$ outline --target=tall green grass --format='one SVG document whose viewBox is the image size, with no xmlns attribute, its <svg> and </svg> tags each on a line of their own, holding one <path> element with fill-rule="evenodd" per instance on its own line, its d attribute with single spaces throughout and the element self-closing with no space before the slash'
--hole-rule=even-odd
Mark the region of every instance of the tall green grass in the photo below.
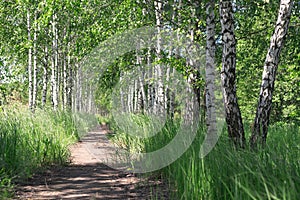
<svg viewBox="0 0 300 200">
<path fill-rule="evenodd" d="M 197 137 L 186 153 L 171 165 L 154 173 L 160 173 L 170 184 L 173 190 L 177 191 L 173 195 L 172 199 L 185 199 L 189 200 L 208 199 L 252 199 L 284 199 L 288 200 L 300 199 L 300 130 L 299 126 L 286 124 L 278 124 L 270 127 L 267 145 L 264 149 L 252 150 L 249 148 L 236 150 L 229 141 L 226 133 L 223 129 L 220 139 L 214 149 L 203 159 L 199 159 L 199 152 L 205 133 L 205 128 L 200 128 Z M 173 138 L 178 129 L 178 122 L 169 121 L 157 136 L 146 139 L 140 139 L 129 136 L 120 130 L 112 123 L 115 134 L 112 140 L 121 146 L 136 152 L 148 152 L 159 149 Z M 136 118 L 139 124 L 147 122 L 140 116 Z"/>
<path fill-rule="evenodd" d="M 0 110 L 0 197 L 4 197 L 10 194 L 9 191 L 12 187 L 12 181 L 25 178 L 30 176 L 39 168 L 55 164 L 63 165 L 67 163 L 69 158 L 69 153 L 68 146 L 76 141 L 79 137 L 86 129 L 90 124 L 89 120 L 80 114 L 74 115 L 70 113 L 62 111 L 43 110 L 38 109 L 33 113 L 29 111 L 26 107 L 18 105 L 19 106 L 12 106 L 2 107 Z"/>
</svg>

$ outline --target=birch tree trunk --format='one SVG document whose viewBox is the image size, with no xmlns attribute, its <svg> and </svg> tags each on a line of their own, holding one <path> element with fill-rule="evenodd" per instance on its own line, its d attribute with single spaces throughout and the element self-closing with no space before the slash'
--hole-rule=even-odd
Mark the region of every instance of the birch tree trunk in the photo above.
<svg viewBox="0 0 300 200">
<path fill-rule="evenodd" d="M 200 90 L 197 84 L 197 82 L 200 78 L 199 67 L 199 63 L 196 57 L 192 56 L 194 52 L 194 48 L 195 30 L 192 24 L 194 24 L 195 14 L 196 11 L 195 8 L 200 5 L 194 2 L 190 1 L 189 2 L 194 5 L 191 8 L 191 17 L 189 20 L 190 27 L 189 28 L 189 37 L 190 39 L 188 47 L 185 54 L 187 55 L 186 64 L 188 66 L 187 70 L 188 74 L 188 78 L 187 81 L 191 88 L 187 88 L 187 92 L 194 95 L 190 98 L 186 98 L 186 104 L 187 112 L 185 115 L 185 120 L 192 122 L 199 116 L 194 116 L 200 114 L 198 111 L 199 111 L 200 105 Z"/>
<path fill-rule="evenodd" d="M 79 92 L 78 84 L 79 76 L 78 78 L 79 73 L 79 69 L 78 58 L 75 59 L 75 64 L 73 74 L 73 86 L 74 84 L 73 88 L 74 90 L 72 92 L 72 108 L 73 112 L 77 112 L 78 110 L 78 90 Z"/>
<path fill-rule="evenodd" d="M 137 112 L 139 111 L 138 104 L 139 86 L 138 88 L 138 86 L 139 82 L 138 84 L 138 80 L 134 80 L 133 83 L 134 81 L 133 88 L 133 112 Z"/>
<path fill-rule="evenodd" d="M 232 1 L 230 0 L 220 0 L 220 15 L 222 30 L 223 53 L 222 58 L 221 82 L 222 88 L 223 98 L 225 110 L 225 116 L 227 124 L 229 136 L 234 142 L 237 146 L 244 147 L 245 141 L 244 129 L 243 127 L 242 118 L 236 94 L 236 76 L 235 72 L 236 68 L 236 41 L 234 31 L 234 23 Z"/>
<path fill-rule="evenodd" d="M 126 102 L 126 94 L 123 90 L 121 86 L 120 91 L 120 100 L 122 109 L 122 113 L 126 113 L 126 104 L 125 106 Z M 120 77 L 119 81 L 122 82 L 123 80 L 123 73 L 124 73 L 121 69 L 120 73 Z"/>
<path fill-rule="evenodd" d="M 56 89 L 57 103 L 57 107 L 59 106 L 62 101 L 61 102 L 61 97 L 60 93 L 62 84 L 61 85 L 62 75 L 63 74 L 62 72 L 63 68 L 58 66 L 62 66 L 61 52 L 59 48 L 60 45 L 61 47 L 61 44 L 59 44 L 58 26 L 58 25 L 58 20 L 56 22 L 55 43 L 56 41 L 55 52 L 56 57 L 55 61 L 56 81 Z M 56 14 L 56 19 L 58 19 L 58 18 Z"/>
<path fill-rule="evenodd" d="M 68 84 L 68 71 L 66 52 L 63 53 L 63 59 L 62 57 L 63 61 L 63 88 L 62 93 L 63 93 L 62 97 L 63 101 L 63 108 L 66 110 L 68 106 L 67 103 L 67 101 L 68 97 L 67 99 L 68 86 L 67 88 Z"/>
<path fill-rule="evenodd" d="M 283 47 L 283 44 L 288 31 L 289 21 L 290 23 L 291 12 L 293 5 L 293 1 L 289 0 L 281 0 L 278 16 L 276 24 L 275 29 L 271 38 L 270 45 L 266 58 L 264 65 L 264 69 L 262 77 L 262 80 L 257 109 L 253 127 L 253 131 L 250 139 L 250 143 L 253 148 L 256 145 L 258 141 L 263 145 L 265 145 L 267 136 L 269 121 L 271 110 L 272 100 L 272 96 L 274 89 L 275 80 L 277 68 L 278 68 L 280 53 Z"/>
<path fill-rule="evenodd" d="M 70 46 L 70 42 L 68 42 L 68 52 L 67 61 L 68 69 L 67 86 L 67 105 L 68 109 L 71 109 L 72 107 L 72 101 L 73 85 L 74 87 L 73 80 L 73 70 L 71 64 Z"/>
<path fill-rule="evenodd" d="M 89 86 L 89 90 L 88 105 L 88 113 L 92 113 L 93 111 L 93 94 L 92 83 L 90 83 Z"/>
<path fill-rule="evenodd" d="M 138 112 L 145 111 L 144 109 L 146 104 L 147 104 L 146 100 L 146 96 L 144 87 L 145 81 L 144 82 L 145 74 L 145 69 L 142 64 L 142 59 L 139 52 L 140 48 L 140 44 L 139 43 L 136 49 L 136 63 L 140 72 L 138 75 L 137 83 L 138 85 L 137 84 L 138 91 L 137 89 L 138 94 L 137 101 L 137 110 Z"/>
<path fill-rule="evenodd" d="M 89 79 L 85 74 L 85 89 L 84 104 L 84 108 L 85 108 L 84 110 L 87 114 L 89 111 L 88 112 L 89 107 L 89 100 L 90 86 L 89 88 L 90 82 L 89 84 Z"/>
<path fill-rule="evenodd" d="M 68 79 L 69 73 L 68 75 L 69 70 L 68 69 L 67 52 L 68 47 L 65 47 L 63 50 L 62 56 L 63 68 L 63 96 L 62 94 L 63 100 L 63 108 L 66 110 L 68 107 Z M 66 28 L 64 28 L 64 37 L 64 42 L 66 39 Z M 68 41 L 67 44 L 69 44 Z"/>
<path fill-rule="evenodd" d="M 53 14 L 52 23 L 52 64 L 51 85 L 52 101 L 53 109 L 56 110 L 57 110 L 58 106 L 58 94 L 57 75 L 58 62 L 57 47 L 57 39 L 56 20 L 56 14 Z"/>
<path fill-rule="evenodd" d="M 82 73 L 81 68 L 82 67 L 78 66 L 77 71 L 77 79 L 76 84 L 77 82 L 76 91 L 76 110 L 79 112 L 83 111 L 82 110 L 82 92 L 83 94 L 82 87 L 83 87 L 82 84 Z"/>
<path fill-rule="evenodd" d="M 48 47 L 46 44 L 45 48 L 44 53 L 45 51 L 45 55 L 43 67 L 43 80 L 42 97 L 42 106 L 43 108 L 46 104 L 47 99 L 47 95 L 48 79 Z"/>
<path fill-rule="evenodd" d="M 206 71 L 205 69 L 206 77 L 206 91 L 205 95 L 206 101 L 205 99 L 206 105 L 206 121 L 208 129 L 208 134 L 215 133 L 216 133 L 217 129 L 216 124 L 216 120 L 215 97 L 215 93 L 214 95 L 215 89 L 215 54 L 216 50 L 215 39 L 215 26 L 216 28 L 215 19 L 214 9 L 215 7 L 215 0 L 211 0 L 207 3 L 206 8 L 206 12 L 207 16 L 206 23 L 206 35 L 207 33 L 206 42 Z"/>
<path fill-rule="evenodd" d="M 161 35 L 162 25 L 162 19 L 163 3 L 160 1 L 154 1 L 155 11 L 156 21 L 157 35 L 156 54 L 156 62 L 154 71 L 155 75 L 156 82 L 155 91 L 154 112 L 156 114 L 161 115 L 163 114 L 164 102 L 164 97 L 163 78 L 163 66 L 159 63 L 161 59 L 162 43 L 160 33 Z"/>
<path fill-rule="evenodd" d="M 37 82 L 37 25 L 35 25 L 34 27 L 34 31 L 33 48 L 33 85 L 32 102 L 32 106 L 34 110 L 36 108 L 37 92 L 38 87 Z M 34 17 L 34 21 L 36 24 L 37 20 L 37 12 L 35 9 Z"/>
<path fill-rule="evenodd" d="M 142 70 L 142 74 L 139 75 L 139 89 L 140 87 L 139 98 L 138 96 L 139 100 L 139 108 L 144 114 L 145 110 L 145 106 L 147 105 L 147 100 L 144 86 L 145 84 L 145 80 L 144 82 L 145 76 L 145 70 L 144 68 L 140 69 Z"/>
<path fill-rule="evenodd" d="M 29 109 L 33 110 L 33 90 L 32 73 L 32 49 L 31 44 L 28 50 L 28 79 L 29 83 L 28 90 L 29 99 L 28 101 L 29 105 Z M 27 14 L 27 28 L 28 38 L 28 42 L 31 43 L 32 41 L 31 36 L 31 27 L 30 10 L 28 7 Z"/>
<path fill-rule="evenodd" d="M 153 76 L 154 73 L 152 72 L 154 71 L 152 67 L 151 66 L 152 59 L 151 54 L 151 49 L 149 46 L 147 53 L 147 72 L 146 77 L 148 85 L 147 92 L 147 104 L 146 111 L 149 113 L 154 113 L 154 108 L 155 94 L 155 90 L 153 80 L 154 77 Z"/>
<path fill-rule="evenodd" d="M 128 112 L 131 113 L 133 112 L 133 108 L 134 92 L 134 87 L 131 83 L 129 86 L 129 88 L 127 94 L 127 102 Z"/>
</svg>

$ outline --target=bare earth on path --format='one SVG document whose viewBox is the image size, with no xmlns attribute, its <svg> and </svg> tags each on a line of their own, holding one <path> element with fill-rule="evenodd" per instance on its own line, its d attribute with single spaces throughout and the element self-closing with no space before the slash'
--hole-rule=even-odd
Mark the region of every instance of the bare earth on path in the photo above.
<svg viewBox="0 0 300 200">
<path fill-rule="evenodd" d="M 27 181 L 17 186 L 15 199 L 100 199 L 113 199 L 117 200 L 134 199 L 168 199 L 168 196 L 166 186 L 159 181 L 151 181 L 150 179 L 140 178 L 130 174 L 113 169 L 103 164 L 104 160 L 107 159 L 107 155 L 112 152 L 112 147 L 106 136 L 107 131 L 100 129 L 89 133 L 78 143 L 71 147 L 72 162 L 69 166 L 53 167 L 40 174 L 35 175 Z M 90 149 L 94 150 L 98 154 L 91 153 Z"/>
</svg>

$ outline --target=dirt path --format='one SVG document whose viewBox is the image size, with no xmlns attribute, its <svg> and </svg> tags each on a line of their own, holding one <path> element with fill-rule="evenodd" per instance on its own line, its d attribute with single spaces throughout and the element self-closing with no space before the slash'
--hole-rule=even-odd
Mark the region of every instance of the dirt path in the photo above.
<svg viewBox="0 0 300 200">
<path fill-rule="evenodd" d="M 106 138 L 106 131 L 100 129 L 89 133 L 81 141 L 71 147 L 72 163 L 71 165 L 64 167 L 55 167 L 44 172 L 44 173 L 33 176 L 29 181 L 18 186 L 15 199 L 104 199 L 113 199 L 117 200 L 134 199 L 168 199 L 167 196 L 161 188 L 166 188 L 158 181 L 147 180 L 134 176 L 133 174 L 129 174 L 115 170 L 103 164 L 104 160 L 108 159 L 108 155 L 112 152 L 113 148 Z M 152 197 L 151 193 L 158 193 Z M 93 153 L 90 152 L 92 148 Z"/>
</svg>

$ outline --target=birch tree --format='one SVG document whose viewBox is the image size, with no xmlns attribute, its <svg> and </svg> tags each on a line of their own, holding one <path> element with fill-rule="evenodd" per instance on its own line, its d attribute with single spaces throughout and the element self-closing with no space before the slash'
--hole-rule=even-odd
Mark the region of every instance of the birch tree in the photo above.
<svg viewBox="0 0 300 200">
<path fill-rule="evenodd" d="M 206 117 L 207 117 L 206 121 L 208 128 L 208 134 L 217 132 L 216 131 L 216 120 L 215 97 L 215 58 L 216 51 L 215 38 L 215 26 L 216 28 L 215 19 L 215 15 L 214 11 L 215 5 L 215 0 L 209 0 L 209 1 L 206 6 L 206 12 L 207 16 L 206 21 L 206 35 L 207 33 L 206 40 L 206 68 L 205 72 L 206 80 L 206 90 L 205 95 L 206 101 L 205 99 L 206 105 Z"/>
<path fill-rule="evenodd" d="M 195 38 L 195 29 L 193 25 L 194 23 L 195 25 L 195 8 L 199 6 L 198 2 L 195 2 L 189 1 L 193 6 L 190 7 L 190 11 L 191 15 L 190 19 L 188 19 L 189 23 L 188 28 L 189 36 L 188 47 L 186 53 L 187 56 L 186 61 L 186 65 L 187 67 L 186 72 L 188 75 L 187 80 L 188 84 L 192 87 L 187 87 L 187 92 L 191 94 L 195 94 L 190 98 L 188 97 L 186 100 L 186 112 L 184 116 L 185 120 L 192 122 L 196 117 L 195 115 L 194 117 L 194 111 L 201 107 L 200 106 L 200 89 L 197 84 L 197 82 L 200 78 L 199 73 L 199 67 L 200 69 L 199 63 L 192 54 L 193 55 L 195 50 L 195 46 L 194 42 Z"/>
<path fill-rule="evenodd" d="M 82 111 L 82 100 L 83 90 L 82 79 L 83 81 L 81 66 L 77 65 L 77 69 L 76 82 L 76 94 L 75 99 L 76 107 L 76 111 Z"/>
<path fill-rule="evenodd" d="M 236 93 L 236 76 L 235 72 L 236 68 L 236 41 L 234 31 L 234 27 L 233 8 L 231 0 L 220 0 L 220 15 L 222 31 L 223 52 L 222 59 L 221 82 L 222 88 L 223 98 L 225 110 L 225 115 L 229 136 L 233 140 L 235 144 L 243 148 L 245 144 L 245 138 L 244 131 L 241 114 Z"/>
<path fill-rule="evenodd" d="M 163 78 L 163 67 L 159 62 L 161 61 L 162 55 L 161 56 L 162 50 L 162 39 L 160 35 L 162 30 L 163 25 L 162 18 L 163 6 L 164 6 L 163 2 L 159 1 L 154 1 L 155 11 L 156 21 L 157 35 L 156 54 L 156 62 L 154 71 L 156 80 L 155 94 L 154 109 L 154 113 L 158 114 L 160 115 L 164 113 L 160 112 L 163 110 L 164 106 L 164 97 Z"/>
<path fill-rule="evenodd" d="M 57 77 L 58 63 L 58 59 L 57 40 L 57 35 L 56 18 L 56 14 L 54 13 L 52 17 L 52 66 L 51 73 L 52 71 L 51 78 L 51 86 L 52 102 L 54 110 L 56 110 L 58 107 L 58 84 Z"/>
<path fill-rule="evenodd" d="M 69 67 L 67 59 L 67 57 L 68 51 L 67 53 L 68 47 L 66 46 L 70 44 L 69 43 L 68 41 L 64 44 L 68 44 L 63 46 L 65 47 L 64 48 L 62 53 L 63 73 L 63 88 L 62 92 L 63 102 L 63 108 L 66 109 L 68 108 L 68 86 Z M 63 34 L 63 41 L 66 41 L 67 39 L 67 32 L 66 27 L 64 27 Z"/>
<path fill-rule="evenodd" d="M 31 45 L 32 41 L 31 34 L 31 15 L 30 6 L 27 10 L 27 31 L 28 35 L 27 37 L 29 45 L 30 45 L 28 51 L 28 80 L 29 84 L 28 88 L 29 94 L 28 92 L 29 97 L 28 101 L 29 103 L 29 107 L 32 111 L 33 107 L 33 89 L 32 72 L 32 49 Z"/>
<path fill-rule="evenodd" d="M 145 68 L 143 67 L 142 58 L 139 51 L 140 47 L 139 41 L 137 48 L 136 49 L 136 63 L 140 72 L 138 75 L 137 84 L 138 91 L 137 104 L 137 111 L 143 111 L 144 113 L 144 109 L 147 103 L 146 100 L 147 100 L 145 92 L 145 88 L 144 87 L 145 83 L 144 78 L 145 80 Z"/>
<path fill-rule="evenodd" d="M 34 12 L 34 23 L 35 21 L 34 30 L 33 47 L 33 84 L 32 101 L 32 106 L 34 110 L 36 107 L 38 85 L 37 68 L 37 14 L 38 14 L 36 9 Z"/>
<path fill-rule="evenodd" d="M 48 47 L 46 43 L 44 50 L 45 56 L 44 55 L 43 68 L 43 74 L 42 79 L 43 79 L 42 96 L 42 107 L 44 107 L 46 105 L 47 99 L 48 81 L 48 61 L 49 63 L 48 58 L 49 54 L 48 53 Z"/>
<path fill-rule="evenodd" d="M 147 95 L 147 99 L 149 111 L 148 109 L 146 109 L 150 112 L 154 112 L 155 98 L 155 84 L 153 84 L 153 70 L 151 66 L 152 58 L 151 48 L 149 47 L 147 51 L 147 72 L 146 79 L 148 80 Z"/>
<path fill-rule="evenodd" d="M 262 76 L 262 81 L 259 96 L 258 104 L 255 118 L 253 127 L 253 131 L 251 136 L 250 141 L 252 147 L 257 144 L 258 141 L 260 141 L 262 145 L 265 145 L 267 136 L 269 122 L 271 110 L 272 101 L 272 97 L 274 90 L 274 88 L 276 73 L 278 67 L 280 54 L 287 34 L 293 5 L 293 0 L 281 0 L 274 32 L 271 38 L 270 45 L 266 58 L 264 65 L 264 68 Z"/>
<path fill-rule="evenodd" d="M 71 58 L 70 45 L 71 45 L 69 41 L 68 43 L 68 48 L 67 46 L 68 51 L 66 52 L 68 52 L 67 59 L 68 72 L 67 83 L 67 105 L 68 109 L 71 109 L 72 107 L 72 96 L 74 84 L 73 83 L 73 79 L 74 75 L 72 66 L 71 65 Z"/>
</svg>

